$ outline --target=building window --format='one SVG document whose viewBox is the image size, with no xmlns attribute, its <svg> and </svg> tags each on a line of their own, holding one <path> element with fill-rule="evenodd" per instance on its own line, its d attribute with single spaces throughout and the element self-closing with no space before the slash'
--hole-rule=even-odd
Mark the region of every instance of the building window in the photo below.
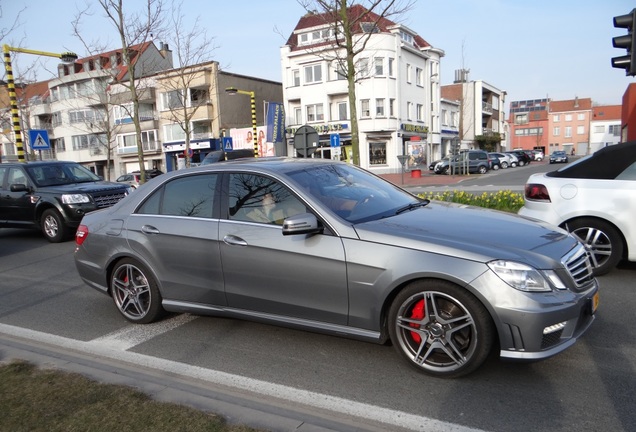
<svg viewBox="0 0 636 432">
<path fill-rule="evenodd" d="M 585 114 L 583 113 L 578 113 L 577 116 L 577 120 L 579 120 L 580 121 L 585 119 Z"/>
<path fill-rule="evenodd" d="M 609 128 L 608 133 L 614 136 L 620 136 L 621 125 L 609 125 Z"/>
<path fill-rule="evenodd" d="M 565 117 L 565 121 L 569 121 L 568 122 L 572 120 L 572 115 L 570 114 L 566 114 Z"/>
<path fill-rule="evenodd" d="M 370 103 L 369 99 L 362 99 L 361 102 L 361 116 L 364 117 L 370 117 Z"/>
<path fill-rule="evenodd" d="M 515 114 L 514 124 L 526 124 L 529 122 L 527 113 L 523 113 L 519 114 Z"/>
<path fill-rule="evenodd" d="M 393 77 L 394 75 L 394 59 L 392 58 L 388 58 L 388 76 Z"/>
<path fill-rule="evenodd" d="M 294 124 L 302 124 L 302 111 L 301 107 L 295 107 L 294 109 L 293 107 L 294 117 Z"/>
<path fill-rule="evenodd" d="M 307 122 L 315 122 L 324 121 L 323 104 L 314 104 L 312 105 L 307 105 L 306 109 L 307 111 Z"/>
<path fill-rule="evenodd" d="M 407 118 L 408 120 L 412 120 L 413 103 L 409 102 L 407 102 Z"/>
<path fill-rule="evenodd" d="M 386 142 L 369 142 L 369 157 L 370 165 L 386 165 Z"/>
<path fill-rule="evenodd" d="M 375 100 L 376 108 L 376 117 L 384 117 L 385 115 L 385 103 L 384 99 L 377 99 Z"/>
<path fill-rule="evenodd" d="M 340 102 L 337 104 L 338 114 L 338 120 L 346 120 L 348 119 L 348 115 L 347 104 L 346 102 Z"/>
<path fill-rule="evenodd" d="M 605 130 L 604 126 L 600 125 L 596 125 L 595 127 L 594 125 L 594 133 L 604 133 L 605 131 Z"/>
<path fill-rule="evenodd" d="M 559 136 L 560 134 L 560 127 L 556 126 L 558 127 L 554 127 L 553 135 L 555 136 Z"/>
<path fill-rule="evenodd" d="M 184 105 L 183 91 L 179 90 L 174 90 L 167 92 L 161 93 L 162 110 L 169 110 L 178 108 L 182 108 Z"/>
<path fill-rule="evenodd" d="M 572 135 L 572 127 L 568 126 L 566 126 L 564 131 L 565 135 L 563 135 L 567 138 L 571 137 Z"/>
<path fill-rule="evenodd" d="M 321 64 L 317 64 L 308 66 L 304 67 L 305 77 L 305 84 L 315 83 L 318 82 L 322 82 L 322 71 Z"/>
<path fill-rule="evenodd" d="M 334 70 L 335 72 L 335 79 L 338 80 L 346 80 L 347 78 L 347 74 L 344 66 L 342 63 L 338 62 Z"/>
<path fill-rule="evenodd" d="M 66 150 L 65 142 L 63 136 L 62 138 L 52 139 L 51 140 L 51 144 L 53 148 L 54 148 L 56 152 L 65 152 Z"/>
<path fill-rule="evenodd" d="M 409 64 L 407 64 L 406 67 L 406 79 L 407 83 L 411 83 L 412 79 L 411 75 L 412 73 L 411 69 L 412 69 L 411 65 Z"/>
<path fill-rule="evenodd" d="M 297 69 L 292 71 L 292 86 L 296 87 L 300 86 L 300 71 Z"/>
<path fill-rule="evenodd" d="M 416 68 L 416 85 L 421 86 L 425 85 L 424 84 L 424 77 L 423 70 L 419 68 Z"/>
<path fill-rule="evenodd" d="M 390 99 L 389 100 L 389 116 L 391 117 L 395 117 L 395 100 L 396 99 L 392 98 Z"/>
<path fill-rule="evenodd" d="M 424 109 L 422 104 L 417 104 L 416 107 L 416 120 L 421 122 L 424 121 Z"/>
<path fill-rule="evenodd" d="M 553 116 L 553 121 L 555 122 L 559 122 L 560 120 L 560 115 L 556 114 L 554 115 Z"/>
<path fill-rule="evenodd" d="M 181 125 L 177 124 L 170 124 L 168 125 L 164 125 L 164 138 L 165 142 L 172 142 L 185 141 L 185 133 Z"/>
<path fill-rule="evenodd" d="M 384 59 L 380 57 L 381 58 L 374 58 L 374 68 L 375 68 L 374 72 L 376 76 L 383 76 L 384 74 L 384 68 L 383 61 Z"/>
<path fill-rule="evenodd" d="M 577 133 L 578 135 L 582 135 L 585 134 L 585 127 L 583 126 L 577 126 Z"/>
<path fill-rule="evenodd" d="M 441 114 L 441 124 L 445 126 L 449 125 L 448 120 L 448 111 L 444 109 L 442 109 Z"/>
<path fill-rule="evenodd" d="M 369 59 L 367 58 L 362 58 L 358 60 L 357 68 L 359 77 L 364 78 L 368 77 L 369 75 Z"/>
</svg>

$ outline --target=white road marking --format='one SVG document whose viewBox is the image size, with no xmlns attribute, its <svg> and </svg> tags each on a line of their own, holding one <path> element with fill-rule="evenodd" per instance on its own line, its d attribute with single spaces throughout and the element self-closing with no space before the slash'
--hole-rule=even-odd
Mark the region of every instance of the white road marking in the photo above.
<svg viewBox="0 0 636 432">
<path fill-rule="evenodd" d="M 117 336 L 110 335 L 88 342 L 84 342 L 0 323 L 0 333 L 102 357 L 130 363 L 179 376 L 183 376 L 197 380 L 272 397 L 311 407 L 366 419 L 414 431 L 427 432 L 480 432 L 480 430 L 421 416 L 327 395 L 218 371 L 113 348 L 118 345 Z M 121 346 L 128 346 L 125 340 L 130 334 L 122 337 Z M 131 341 L 136 339 L 140 335 L 135 335 Z M 118 332 L 123 335 L 127 332 Z M 104 342 L 95 343 L 100 340 Z"/>
</svg>

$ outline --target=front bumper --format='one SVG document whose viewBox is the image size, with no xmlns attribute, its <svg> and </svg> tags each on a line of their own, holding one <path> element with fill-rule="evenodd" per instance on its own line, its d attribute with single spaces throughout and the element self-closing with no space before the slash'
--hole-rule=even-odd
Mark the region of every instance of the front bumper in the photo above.
<svg viewBox="0 0 636 432">
<path fill-rule="evenodd" d="M 509 286 L 491 271 L 483 274 L 473 285 L 487 297 L 499 336 L 500 348 L 500 357 L 509 359 L 536 360 L 548 358 L 561 352 L 573 345 L 587 330 L 595 319 L 595 313 L 598 302 L 598 284 L 595 280 L 579 293 L 568 290 L 556 290 L 544 293 L 530 293 L 519 291 Z"/>
</svg>

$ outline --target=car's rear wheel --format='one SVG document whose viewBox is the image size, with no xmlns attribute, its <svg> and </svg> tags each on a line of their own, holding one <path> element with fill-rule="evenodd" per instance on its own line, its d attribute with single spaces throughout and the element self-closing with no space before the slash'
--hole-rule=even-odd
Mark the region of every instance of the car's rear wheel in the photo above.
<svg viewBox="0 0 636 432">
<path fill-rule="evenodd" d="M 110 283 L 111 294 L 116 305 L 121 314 L 128 320 L 134 323 L 146 324 L 154 321 L 158 319 L 164 314 L 164 310 L 161 304 L 162 299 L 156 282 L 152 275 L 145 267 L 134 260 L 127 258 L 118 262 L 112 273 Z"/>
<path fill-rule="evenodd" d="M 475 370 L 486 360 L 493 346 L 495 334 L 491 318 L 482 304 L 469 292 L 449 282 L 443 281 L 426 280 L 413 282 L 398 294 L 391 306 L 389 313 L 389 331 L 394 347 L 415 368 L 429 375 L 447 378 L 462 376 Z"/>
<path fill-rule="evenodd" d="M 573 234 L 581 240 L 584 244 L 590 255 L 594 275 L 598 276 L 606 273 L 616 266 L 621 259 L 623 254 L 623 242 L 622 237 L 619 232 L 613 225 L 601 220 L 590 218 L 580 218 L 566 224 L 566 228 Z"/>
<path fill-rule="evenodd" d="M 66 226 L 62 217 L 58 211 L 54 209 L 48 209 L 43 212 L 41 219 L 41 230 L 47 240 L 53 243 L 63 242 L 67 238 L 69 230 Z"/>
<path fill-rule="evenodd" d="M 501 162 L 501 168 L 504 169 L 508 168 L 508 163 L 504 161 L 505 162 Z"/>
</svg>

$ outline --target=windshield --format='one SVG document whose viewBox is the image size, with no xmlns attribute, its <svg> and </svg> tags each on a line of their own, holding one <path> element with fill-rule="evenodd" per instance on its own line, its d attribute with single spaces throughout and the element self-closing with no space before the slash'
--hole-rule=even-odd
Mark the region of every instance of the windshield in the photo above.
<svg viewBox="0 0 636 432">
<path fill-rule="evenodd" d="M 75 183 L 100 181 L 101 179 L 86 168 L 79 164 L 70 162 L 68 163 L 58 163 L 47 165 L 28 166 L 27 169 L 31 177 L 38 186 L 49 186 L 70 184 Z"/>
<path fill-rule="evenodd" d="M 290 177 L 303 187 L 304 191 L 327 206 L 333 213 L 352 223 L 358 223 L 378 219 L 395 215 L 398 210 L 420 201 L 417 197 L 368 172 L 351 165 L 343 164 L 325 164 L 325 165 L 305 169 L 289 173 Z"/>
</svg>

